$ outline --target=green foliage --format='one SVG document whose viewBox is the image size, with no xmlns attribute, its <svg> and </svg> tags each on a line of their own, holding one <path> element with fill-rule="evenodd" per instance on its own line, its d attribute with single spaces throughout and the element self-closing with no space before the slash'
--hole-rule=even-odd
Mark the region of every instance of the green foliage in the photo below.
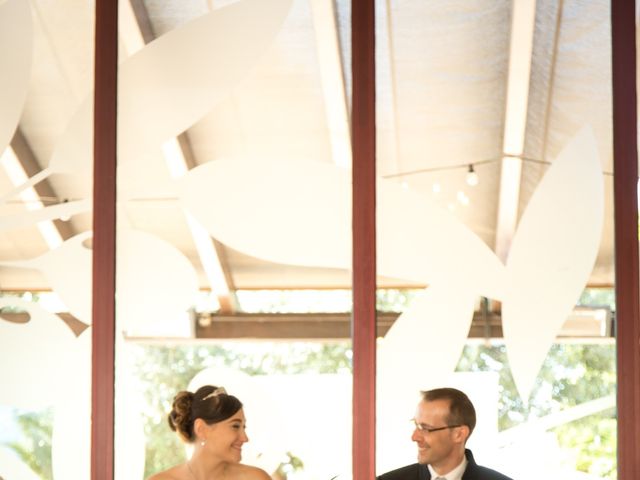
<svg viewBox="0 0 640 480">
<path fill-rule="evenodd" d="M 376 307 L 378 311 L 387 312 L 403 312 L 411 303 L 423 290 L 421 289 L 378 289 L 376 292 Z"/>
<path fill-rule="evenodd" d="M 519 397 L 509 367 L 504 345 L 490 347 L 474 345 L 466 346 L 458 366 L 457 371 L 493 371 L 499 373 L 499 430 L 508 429 L 527 420 L 544 416 L 593 400 L 615 394 L 616 390 L 615 349 L 612 344 L 555 344 L 551 349 L 542 367 L 527 406 Z M 613 412 L 602 412 L 556 428 L 555 430 L 560 447 L 574 451 L 576 455 L 576 469 L 599 475 L 603 478 L 616 479 L 616 423 Z"/>
<path fill-rule="evenodd" d="M 262 313 L 319 312 L 346 312 L 350 310 L 352 305 L 352 291 L 344 289 L 345 290 L 238 290 L 236 294 L 242 310 L 246 312 Z M 391 312 L 400 312 L 406 309 L 413 299 L 421 293 L 424 289 L 377 289 L 376 294 L 376 307 L 378 311 Z"/>
<path fill-rule="evenodd" d="M 193 376 L 203 369 L 217 366 L 237 369 L 250 375 L 293 374 L 309 372 L 324 373 L 351 372 L 351 351 L 349 342 L 327 344 L 315 343 L 261 343 L 235 343 L 228 345 L 143 345 L 131 346 L 135 369 L 147 402 L 144 421 L 147 440 L 146 451 L 145 477 L 185 461 L 185 449 L 176 434 L 169 429 L 166 418 L 176 392 L 185 388 Z M 527 405 L 519 398 L 509 367 L 504 345 L 489 346 L 467 345 L 459 362 L 457 371 L 493 371 L 499 374 L 499 429 L 504 430 L 533 418 L 544 416 L 588 401 L 614 394 L 616 389 L 615 350 L 614 345 L 558 344 L 552 347 L 538 377 L 536 385 Z M 554 429 L 561 448 L 574 451 L 577 469 L 611 479 L 616 479 L 616 423 L 614 411 L 589 416 Z M 52 413 L 50 409 L 43 412 L 21 414 L 17 420 L 26 440 L 9 445 L 42 479 L 51 479 L 51 447 Z M 303 468 L 303 460 L 290 451 L 288 462 L 283 462 L 278 471 L 281 479 L 286 479 L 286 474 Z M 390 304 L 401 302 L 402 298 L 390 297 L 385 300 Z"/>
<path fill-rule="evenodd" d="M 612 311 L 616 311 L 615 300 L 615 289 L 611 288 L 586 288 L 582 293 L 577 305 L 597 307 L 609 307 Z"/>
<path fill-rule="evenodd" d="M 616 446 L 617 436 L 615 413 L 613 409 L 608 412 L 603 412 L 598 415 L 594 415 L 557 427 L 555 430 L 559 443 L 565 448 L 573 450 L 576 458 L 576 469 L 596 475 L 602 478 L 615 479 L 617 474 L 616 469 Z"/>
<path fill-rule="evenodd" d="M 288 474 L 304 469 L 304 464 L 302 460 L 294 455 L 290 452 L 286 452 L 287 461 L 280 464 L 275 473 L 275 477 L 282 479 L 286 479 Z"/>
<path fill-rule="evenodd" d="M 53 413 L 51 408 L 46 410 L 35 412 L 26 412 L 17 415 L 16 420 L 23 433 L 23 438 L 18 441 L 10 442 L 6 445 L 15 451 L 24 463 L 30 467 L 33 472 L 37 474 L 44 480 L 52 480 L 51 443 L 53 424 Z"/>
</svg>

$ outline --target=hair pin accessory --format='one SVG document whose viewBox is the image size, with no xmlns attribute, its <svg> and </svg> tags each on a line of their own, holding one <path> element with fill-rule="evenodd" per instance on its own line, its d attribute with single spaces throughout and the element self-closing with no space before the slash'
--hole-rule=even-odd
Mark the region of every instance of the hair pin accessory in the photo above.
<svg viewBox="0 0 640 480">
<path fill-rule="evenodd" d="M 213 397 L 216 397 L 221 394 L 227 394 L 227 393 L 224 387 L 219 387 L 214 390 L 214 391 L 203 398 L 203 400 L 206 400 Z"/>
</svg>

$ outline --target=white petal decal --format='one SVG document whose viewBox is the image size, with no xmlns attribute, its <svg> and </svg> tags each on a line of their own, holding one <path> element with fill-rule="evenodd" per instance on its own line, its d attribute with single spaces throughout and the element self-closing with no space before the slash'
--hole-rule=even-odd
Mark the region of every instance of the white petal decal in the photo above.
<svg viewBox="0 0 640 480">
<path fill-rule="evenodd" d="M 6 230 L 23 227 L 32 226 L 42 221 L 58 219 L 63 217 L 91 211 L 92 202 L 89 200 L 79 200 L 64 203 L 35 210 L 27 211 L 20 214 L 8 215 L 0 217 L 0 232 Z M 11 192 L 0 199 L 0 203 L 6 199 L 10 198 L 18 190 L 22 189 L 27 184 L 23 184 L 17 189 Z"/>
<path fill-rule="evenodd" d="M 151 234 L 121 228 L 118 232 L 118 243 L 116 293 L 116 315 L 121 328 L 133 335 L 155 334 L 186 335 L 189 331 L 186 313 L 195 300 L 198 289 L 197 274 L 188 259 L 171 244 Z M 60 247 L 32 260 L 9 262 L 0 262 L 0 265 L 36 269 L 45 274 L 53 290 L 58 294 L 74 316 L 86 323 L 91 323 L 92 293 L 92 251 L 83 245 L 83 241 L 92 236 L 89 231 L 65 241 Z"/>
<path fill-rule="evenodd" d="M 241 162 L 223 160 L 206 163 L 191 170 L 179 180 L 179 194 L 184 206 L 215 238 L 236 249 L 257 257 L 279 263 L 312 266 L 347 268 L 350 264 L 351 246 L 350 242 L 351 228 L 350 208 L 351 188 L 349 172 L 327 163 L 286 161 L 280 162 Z M 208 191 L 208 200 L 204 203 L 200 194 Z"/>
<path fill-rule="evenodd" d="M 147 233 L 120 228 L 118 232 L 118 243 L 116 291 L 116 312 L 119 328 L 132 335 L 172 335 L 187 334 L 188 325 L 181 324 L 180 319 L 187 321 L 186 312 L 194 304 L 198 289 L 197 275 L 192 265 L 186 257 L 172 245 L 156 236 Z"/>
<path fill-rule="evenodd" d="M 411 414 L 415 409 L 420 391 L 445 385 L 454 370 L 464 347 L 473 315 L 475 296 L 473 291 L 465 290 L 458 285 L 448 285 L 436 284 L 426 289 L 422 296 L 414 300 L 410 306 L 396 321 L 378 347 L 377 394 L 377 428 L 386 434 L 380 437 L 379 449 L 384 450 L 385 442 L 397 443 L 397 438 L 409 438 L 410 433 L 405 435 Z M 396 435 L 387 435 L 394 431 Z"/>
<path fill-rule="evenodd" d="M 290 9 L 292 0 L 242 0 L 211 12 L 161 36 L 125 62 L 120 69 L 119 102 L 119 159 L 132 162 L 152 148 L 159 149 L 164 141 L 181 133 L 206 114 L 237 85 L 256 64 L 276 37 Z"/>
<path fill-rule="evenodd" d="M 438 385 L 454 370 L 462 352 L 472 320 L 476 295 L 472 292 L 462 290 L 454 285 L 444 285 L 436 284 L 426 289 L 397 320 L 387 334 L 379 349 L 380 363 L 379 372 L 381 395 L 388 391 L 393 391 L 395 396 L 400 386 L 413 393 Z M 413 365 L 428 366 L 428 376 L 415 376 L 408 382 L 401 373 Z"/>
<path fill-rule="evenodd" d="M 7 0 L 0 3 L 0 73 L 0 105 L 0 153 L 2 153 L 11 140 L 20 117 L 27 94 L 31 69 L 33 42 L 33 29 L 30 10 L 28 1 L 20 0 Z"/>
<path fill-rule="evenodd" d="M 69 376 L 72 380 L 60 387 L 55 395 L 56 400 L 52 442 L 52 467 L 54 479 L 90 478 L 91 414 L 91 330 L 87 329 L 78 339 L 73 348 L 74 360 Z M 125 367 L 132 364 L 126 361 L 127 348 L 119 336 L 115 347 L 118 354 L 116 358 L 119 381 L 115 399 L 115 478 L 123 480 L 137 480 L 143 477 L 144 470 L 145 444 L 143 423 L 139 409 L 144 402 L 134 380 Z"/>
<path fill-rule="evenodd" d="M 91 352 L 92 330 L 89 328 L 76 339 L 70 353 L 73 357 L 72 367 L 63 382 L 59 384 L 53 395 L 55 402 L 51 455 L 53 476 L 54 480 L 90 478 L 91 418 Z"/>
<path fill-rule="evenodd" d="M 118 383 L 115 395 L 115 434 L 114 444 L 115 448 L 114 469 L 114 478 L 120 480 L 139 480 L 144 478 L 146 439 L 144 428 L 142 410 L 147 404 L 140 386 L 140 380 L 129 371 L 134 364 L 132 359 L 125 359 L 128 351 L 127 345 L 120 342 L 116 347 L 117 355 L 116 355 Z"/>
<path fill-rule="evenodd" d="M 192 213 L 216 239 L 250 255 L 278 263 L 350 269 L 351 243 L 351 179 L 349 171 L 328 163 L 295 161 L 263 162 L 245 162 L 219 160 L 193 168 L 179 182 L 179 194 L 184 207 Z M 462 284 L 480 294 L 497 298 L 502 295 L 504 287 L 504 267 L 485 244 L 452 216 L 435 205 L 425 196 L 405 190 L 392 182 L 381 180 L 379 184 L 379 274 L 403 279 L 430 283 L 439 282 Z M 208 202 L 202 202 L 200 194 L 203 190 L 208 192 Z"/>
<path fill-rule="evenodd" d="M 0 318 L 0 349 L 3 361 L 0 365 L 0 376 L 3 386 L 0 390 L 0 403 L 28 409 L 49 406 L 55 401 L 53 393 L 61 389 L 61 378 L 68 378 L 68 370 L 72 364 L 71 350 L 76 338 L 70 328 L 57 316 L 44 310 L 36 304 L 12 298 L 0 298 L 0 307 L 18 307 L 28 312 L 31 320 L 23 324 L 13 323 Z"/>
<path fill-rule="evenodd" d="M 0 265 L 36 269 L 43 273 L 47 279 L 50 287 L 57 293 L 72 315 L 87 324 L 92 323 L 92 281 L 91 277 L 92 265 L 92 251 L 83 245 L 84 241 L 93 235 L 89 232 L 85 232 L 68 239 L 59 247 L 31 260 L 7 262 L 0 262 Z"/>
<path fill-rule="evenodd" d="M 559 330 L 574 306 L 591 273 L 600 243 L 604 208 L 604 187 L 597 147 L 592 130 L 586 126 L 568 144 L 549 168 L 530 201 L 521 219 L 514 237 L 506 266 L 508 282 L 502 308 L 503 329 L 510 364 L 516 385 L 522 398 L 527 400 L 541 365 Z"/>
<path fill-rule="evenodd" d="M 453 215 L 439 206 L 427 196 L 418 192 L 405 189 L 395 181 L 379 180 L 377 185 L 378 199 L 377 203 L 378 259 L 378 274 L 418 282 L 444 284 L 451 285 L 457 291 L 465 289 L 476 295 L 481 295 L 491 298 L 500 298 L 504 295 L 505 267 L 489 247 L 476 235 Z"/>
<path fill-rule="evenodd" d="M 292 0 L 243 0 L 225 7 L 217 9 L 158 38 L 119 66 L 118 157 L 120 163 L 149 158 L 149 151 L 159 151 L 163 142 L 181 133 L 205 115 L 237 85 L 257 63 L 277 35 L 291 6 Z M 93 99 L 90 95 L 82 104 L 69 123 L 50 160 L 49 165 L 21 187 L 13 191 L 12 195 L 54 173 L 64 173 L 89 176 L 92 169 L 93 136 L 92 131 Z"/>
</svg>

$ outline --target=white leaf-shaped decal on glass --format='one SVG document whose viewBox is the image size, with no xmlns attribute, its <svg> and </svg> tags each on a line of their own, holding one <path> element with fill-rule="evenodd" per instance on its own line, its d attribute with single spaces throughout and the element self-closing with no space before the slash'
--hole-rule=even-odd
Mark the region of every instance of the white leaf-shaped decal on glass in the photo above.
<svg viewBox="0 0 640 480">
<path fill-rule="evenodd" d="M 61 388 L 61 379 L 66 378 L 73 359 L 71 354 L 76 337 L 68 326 L 56 315 L 46 311 L 36 304 L 13 298 L 0 298 L 0 308 L 9 307 L 17 307 L 29 313 L 30 319 L 27 323 L 13 323 L 0 318 L 0 348 L 3 360 L 0 364 L 0 376 L 2 383 L 0 390 L 0 404 L 9 405 L 27 409 L 40 408 L 52 405 L 54 398 L 53 393 Z"/>
<path fill-rule="evenodd" d="M 50 287 L 57 294 L 73 316 L 88 324 L 92 323 L 92 293 L 91 289 L 92 251 L 83 245 L 84 241 L 91 237 L 91 232 L 85 232 L 69 239 L 57 248 L 53 249 L 38 257 L 28 260 L 0 262 L 0 266 L 6 266 L 35 269 L 41 272 L 46 278 Z"/>
<path fill-rule="evenodd" d="M 53 475 L 53 479 L 90 479 L 91 415 L 91 389 L 86 387 L 91 384 L 91 330 L 87 329 L 78 339 L 74 347 L 74 363 L 69 372 L 70 382 L 56 392 L 51 454 Z M 126 359 L 128 349 L 120 335 L 116 339 L 118 387 L 115 393 L 115 478 L 122 480 L 136 480 L 143 478 L 145 441 L 140 406 L 145 405 L 139 386 L 139 381 L 134 380 L 126 367 L 132 363 Z"/>
<path fill-rule="evenodd" d="M 293 0 L 242 0 L 211 12 L 161 36 L 125 62 L 119 70 L 119 158 L 125 161 L 132 161 L 152 148 L 159 149 L 163 142 L 187 129 L 205 115 L 236 86 L 252 69 L 272 44 L 290 9 Z"/>
<path fill-rule="evenodd" d="M 188 335 L 185 313 L 194 304 L 198 290 L 198 278 L 192 264 L 184 255 L 171 244 L 154 235 L 148 233 L 120 228 L 118 232 L 117 244 L 116 313 L 120 329 L 127 331 L 131 335 Z M 179 322 L 182 317 L 186 322 Z"/>
<path fill-rule="evenodd" d="M 456 291 L 463 290 L 491 298 L 500 298 L 504 295 L 505 267 L 493 252 L 480 238 L 448 211 L 442 208 L 428 196 L 416 191 L 406 189 L 394 181 L 379 179 L 377 183 L 377 242 L 378 260 L 377 269 L 379 274 L 416 282 L 451 285 Z"/>
<path fill-rule="evenodd" d="M 42 221 L 53 220 L 65 217 L 70 217 L 76 214 L 90 211 L 92 203 L 90 200 L 76 200 L 55 205 L 19 213 L 20 214 L 7 215 L 0 217 L 0 232 L 12 229 L 32 226 Z M 13 195 L 13 191 L 11 193 L 2 198 L 8 198 Z"/>
<path fill-rule="evenodd" d="M 474 292 L 462 289 L 458 285 L 448 284 L 434 284 L 425 290 L 421 296 L 413 301 L 408 309 L 399 317 L 386 335 L 379 349 L 379 365 L 378 372 L 380 401 L 383 404 L 391 400 L 395 402 L 408 400 L 414 404 L 408 406 L 410 412 L 415 405 L 414 397 L 419 391 L 439 386 L 453 372 L 462 352 L 472 319 L 476 296 Z M 425 375 L 403 375 L 402 373 L 421 366 L 425 366 Z M 406 409 L 393 409 L 406 417 Z"/>
<path fill-rule="evenodd" d="M 418 401 L 420 391 L 447 385 L 450 377 L 456 366 L 464 347 L 472 320 L 476 295 L 462 285 L 438 283 L 429 286 L 419 298 L 414 299 L 406 310 L 395 322 L 378 347 L 376 426 L 380 435 L 378 442 L 379 452 L 397 451 L 398 439 L 409 440 L 410 433 L 408 420 Z"/>
<path fill-rule="evenodd" d="M 450 214 L 440 208 L 424 195 L 406 190 L 394 182 L 378 180 L 378 274 L 431 284 L 423 298 L 412 302 L 387 335 L 379 364 L 382 377 L 397 383 L 387 391 L 416 391 L 411 377 L 403 374 L 407 361 L 433 365 L 430 379 L 437 379 L 453 370 L 465 343 L 473 313 L 473 301 L 480 294 L 500 298 L 504 292 L 504 266 L 483 242 Z M 219 160 L 196 167 L 178 181 L 178 192 L 184 207 L 217 239 L 235 249 L 253 256 L 278 263 L 349 269 L 351 253 L 351 172 L 330 163 L 294 161 L 247 162 Z M 433 339 L 433 344 L 425 351 L 423 339 Z M 208 191 L 207 202 L 203 202 L 198 192 Z"/>
<path fill-rule="evenodd" d="M 194 302 L 198 289 L 197 274 L 188 259 L 171 244 L 152 234 L 123 228 L 118 229 L 116 296 L 117 318 L 121 327 L 131 334 L 148 334 L 185 335 L 187 330 L 185 314 Z M 5 266 L 36 269 L 43 273 L 51 286 L 74 316 L 86 323 L 91 323 L 92 293 L 92 251 L 82 243 L 91 237 L 91 232 L 85 232 L 66 241 L 59 247 L 33 259 L 0 263 Z M 161 264 L 163 275 L 157 274 Z M 180 318 L 185 318 L 185 322 L 180 323 Z"/>
<path fill-rule="evenodd" d="M 503 331 L 512 373 L 521 398 L 528 399 L 540 367 L 559 330 L 574 306 L 591 273 L 600 243 L 604 208 L 604 190 L 602 172 L 595 139 L 591 127 L 585 127 L 570 141 L 550 167 L 532 197 L 518 225 L 507 260 L 507 287 L 502 306 Z"/>
<path fill-rule="evenodd" d="M 195 167 L 179 180 L 178 193 L 183 206 L 217 239 L 233 248 L 253 256 L 278 263 L 347 269 L 351 267 L 351 175 L 349 171 L 329 163 L 297 161 L 246 162 L 219 160 Z M 397 278 L 428 283 L 440 282 L 462 284 L 475 292 L 496 298 L 503 294 L 504 267 L 486 245 L 468 229 L 421 194 L 407 191 L 390 181 L 379 180 L 378 240 L 379 244 L 378 274 Z M 208 191 L 207 202 L 202 202 L 201 191 Z"/>
<path fill-rule="evenodd" d="M 31 70 L 33 43 L 33 29 L 29 2 L 22 0 L 6 0 L 0 3 L 0 73 L 0 105 L 0 155 L 10 142 L 22 112 L 28 89 Z"/>
<path fill-rule="evenodd" d="M 349 268 L 351 253 L 350 237 L 351 233 L 350 203 L 351 193 L 350 172 L 328 163 L 296 161 L 262 162 L 246 162 L 219 160 L 196 167 L 180 178 L 178 192 L 183 205 L 215 238 L 235 249 L 256 257 L 278 263 L 339 268 Z M 202 201 L 202 192 L 207 192 L 207 201 Z"/>
<path fill-rule="evenodd" d="M 73 359 L 72 365 L 68 372 L 64 386 L 59 386 L 52 397 L 55 401 L 51 453 L 53 479 L 90 478 L 91 412 L 91 378 L 91 358 L 92 332 L 90 327 L 77 338 L 70 353 Z"/>
<path fill-rule="evenodd" d="M 272 43 L 289 11 L 291 0 L 243 0 L 225 7 L 217 9 L 160 37 L 119 65 L 118 91 L 119 95 L 118 118 L 118 158 L 121 163 L 148 158 L 150 151 L 160 151 L 161 146 L 167 139 L 177 136 L 204 116 L 237 85 L 249 73 Z M 52 156 L 48 166 L 10 194 L 15 195 L 21 190 L 42 180 L 53 173 L 63 173 L 88 176 L 92 170 L 93 146 L 92 123 L 93 99 L 90 95 L 82 104 L 69 123 Z"/>
</svg>

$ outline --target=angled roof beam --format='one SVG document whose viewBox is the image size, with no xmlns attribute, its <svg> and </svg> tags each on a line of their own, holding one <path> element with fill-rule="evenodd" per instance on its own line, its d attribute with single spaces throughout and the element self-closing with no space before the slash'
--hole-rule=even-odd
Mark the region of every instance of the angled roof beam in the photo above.
<svg viewBox="0 0 640 480">
<path fill-rule="evenodd" d="M 536 0 L 516 0 L 513 4 L 511 28 L 507 96 L 505 111 L 505 121 L 498 210 L 497 215 L 495 252 L 502 261 L 506 260 L 517 223 L 522 167 L 522 156 L 524 148 L 532 56 L 535 25 Z"/>
<path fill-rule="evenodd" d="M 351 168 L 351 145 L 350 126 L 343 69 L 334 2 L 323 0 L 311 0 L 312 17 L 316 39 L 317 52 L 320 69 L 324 103 L 332 150 L 333 162 L 345 168 Z"/>
<path fill-rule="evenodd" d="M 34 153 L 19 127 L 14 134 L 11 143 L 11 147 L 27 176 L 31 177 L 41 171 L 42 169 L 36 158 Z M 63 201 L 66 199 L 59 199 L 47 178 L 34 185 L 34 190 L 40 198 L 47 199 L 57 199 L 57 201 Z M 58 220 L 53 221 L 53 223 L 63 241 L 73 236 L 77 233 L 69 222 Z"/>
<path fill-rule="evenodd" d="M 228 265 L 222 262 L 220 258 L 225 258 L 222 245 L 215 241 L 199 223 L 187 213 L 187 222 L 206 276 L 213 291 L 216 295 L 220 306 L 220 311 L 227 314 L 235 311 L 237 303 L 233 292 L 234 288 Z M 123 2 L 120 14 L 120 36 L 129 55 L 134 54 L 155 38 L 145 5 L 142 0 L 132 0 Z M 187 134 L 182 133 L 178 138 L 170 139 L 162 147 L 167 165 L 174 176 L 180 176 L 196 165 Z"/>
<path fill-rule="evenodd" d="M 6 172 L 15 188 L 23 184 L 32 176 L 42 170 L 22 132 L 18 127 L 10 144 L 0 156 L 0 163 Z M 37 227 L 49 249 L 53 249 L 61 245 L 63 241 L 71 237 L 75 234 L 70 224 L 60 220 L 39 222 Z M 32 187 L 24 189 L 19 195 L 28 210 L 40 209 L 45 207 L 44 201 L 58 198 L 48 181 L 44 180 Z"/>
<path fill-rule="evenodd" d="M 382 167 L 380 172 L 381 176 L 401 172 L 400 139 L 397 128 L 397 102 L 396 79 L 392 31 L 392 12 L 389 4 L 390 0 L 384 0 L 376 4 L 376 76 L 377 80 L 376 87 L 376 121 L 378 134 L 382 142 L 378 145 L 388 147 L 377 151 L 377 155 L 383 162 L 378 162 Z"/>
<path fill-rule="evenodd" d="M 0 157 L 0 163 L 14 186 L 22 185 L 28 181 L 28 177 L 18 159 L 13 149 L 9 145 Z M 61 245 L 63 241 L 58 231 L 50 220 L 49 221 L 38 222 L 36 226 L 43 238 L 49 249 L 54 249 Z M 27 210 L 35 210 L 44 208 L 44 205 L 33 187 L 28 187 L 19 192 L 19 196 L 20 200 L 24 205 Z"/>
</svg>

